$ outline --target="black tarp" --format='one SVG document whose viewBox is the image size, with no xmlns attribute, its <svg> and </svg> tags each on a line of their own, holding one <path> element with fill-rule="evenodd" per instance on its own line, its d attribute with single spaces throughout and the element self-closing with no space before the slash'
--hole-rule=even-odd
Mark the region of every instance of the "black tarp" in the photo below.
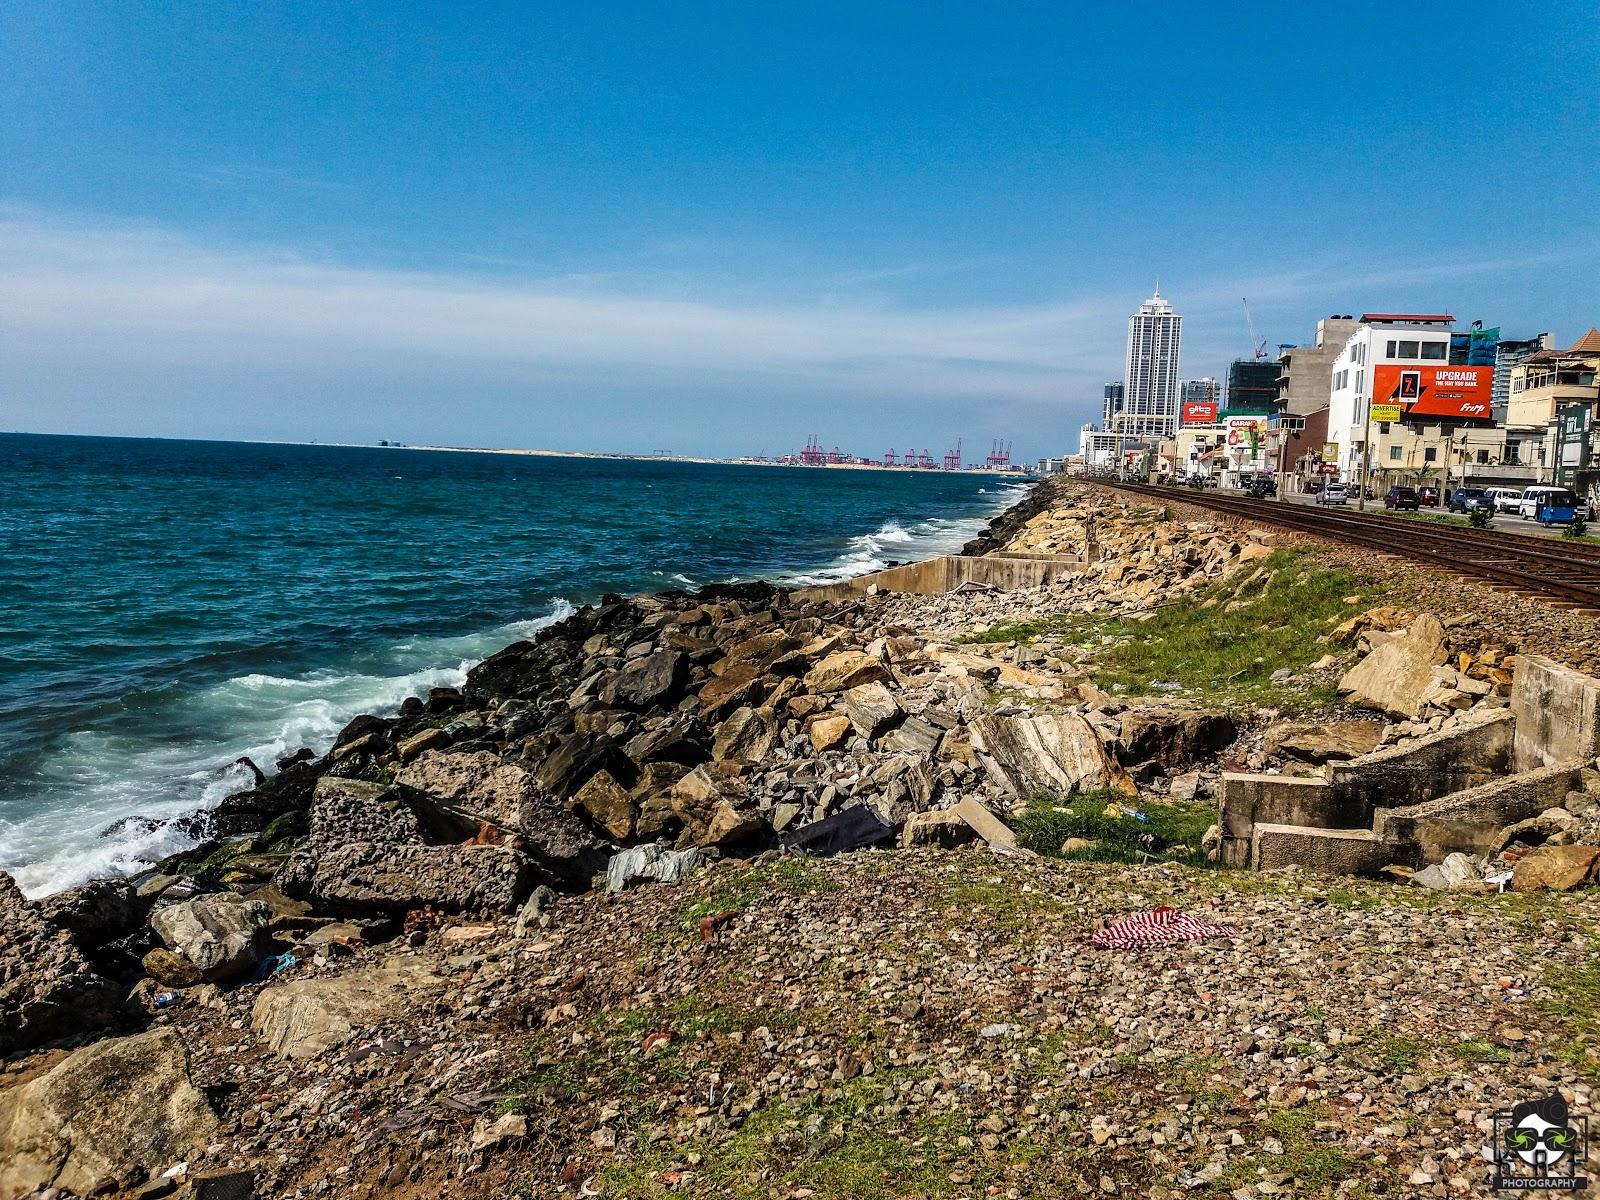
<svg viewBox="0 0 1600 1200">
<path fill-rule="evenodd" d="M 832 855 L 856 849 L 876 847 L 894 843 L 895 837 L 894 828 L 869 806 L 858 805 L 833 814 L 821 820 L 780 835 L 780 845 L 785 851 L 820 856 Z"/>
</svg>

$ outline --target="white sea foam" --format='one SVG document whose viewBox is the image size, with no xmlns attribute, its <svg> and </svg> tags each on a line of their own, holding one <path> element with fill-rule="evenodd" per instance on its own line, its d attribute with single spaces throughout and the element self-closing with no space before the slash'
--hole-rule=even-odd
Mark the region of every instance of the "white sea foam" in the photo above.
<svg viewBox="0 0 1600 1200">
<path fill-rule="evenodd" d="M 873 533 L 850 538 L 842 552 L 832 561 L 820 569 L 793 573 L 782 577 L 781 582 L 803 585 L 823 585 L 838 582 L 883 569 L 892 561 L 907 562 L 954 552 L 982 530 L 992 518 L 1024 497 L 1030 489 L 1025 485 L 1003 485 L 987 511 L 967 518 L 932 518 L 912 524 L 909 528 L 896 521 L 888 521 Z"/>
<path fill-rule="evenodd" d="M 35 897 L 101 877 L 131 874 L 194 844 L 191 838 L 169 820 L 215 803 L 252 783 L 248 768 L 232 764 L 245 755 L 270 772 L 276 759 L 305 745 L 321 753 L 349 720 L 360 713 L 393 713 L 406 698 L 437 686 L 460 686 L 472 666 L 483 657 L 573 613 L 571 603 L 557 599 L 547 615 L 463 637 L 411 637 L 386 649 L 366 670 L 344 672 L 322 669 L 295 676 L 252 673 L 221 681 L 186 698 L 173 724 L 209 734 L 133 744 L 122 736 L 89 730 L 73 735 L 47 763 L 52 789 L 77 797 L 73 807 L 14 823 L 0 822 L 0 869 L 12 874 L 26 895 Z"/>
</svg>

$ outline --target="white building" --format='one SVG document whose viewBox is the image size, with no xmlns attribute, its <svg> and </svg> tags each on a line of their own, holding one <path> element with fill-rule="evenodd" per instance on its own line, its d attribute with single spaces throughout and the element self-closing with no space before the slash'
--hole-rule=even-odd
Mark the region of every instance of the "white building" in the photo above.
<svg viewBox="0 0 1600 1200">
<path fill-rule="evenodd" d="M 1444 482 L 1453 437 L 1491 429 L 1492 366 L 1457 366 L 1449 363 L 1452 316 L 1445 314 L 1365 314 L 1331 363 L 1327 440 L 1336 446 L 1339 477 L 1350 483 L 1359 482 L 1365 464 L 1369 487 L 1388 481 L 1438 478 Z"/>
<path fill-rule="evenodd" d="M 1093 424 L 1085 424 L 1080 431 L 1079 455 L 1087 468 L 1092 469 L 1110 467 L 1116 460 L 1119 438 L 1115 432 L 1103 431 Z"/>
<path fill-rule="evenodd" d="M 1179 358 L 1182 318 L 1160 295 L 1158 291 L 1129 317 L 1123 404 L 1123 432 L 1136 436 L 1171 437 L 1177 429 L 1179 397 Z"/>
</svg>

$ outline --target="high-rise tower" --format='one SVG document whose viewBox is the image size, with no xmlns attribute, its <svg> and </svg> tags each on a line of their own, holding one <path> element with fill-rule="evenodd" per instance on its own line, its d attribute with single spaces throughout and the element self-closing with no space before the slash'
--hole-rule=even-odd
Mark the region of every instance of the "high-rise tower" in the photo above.
<svg viewBox="0 0 1600 1200">
<path fill-rule="evenodd" d="M 1145 301 L 1129 319 L 1121 432 L 1131 436 L 1171 436 L 1176 431 L 1179 399 L 1179 358 L 1182 318 L 1157 291 L 1153 297 Z"/>
</svg>

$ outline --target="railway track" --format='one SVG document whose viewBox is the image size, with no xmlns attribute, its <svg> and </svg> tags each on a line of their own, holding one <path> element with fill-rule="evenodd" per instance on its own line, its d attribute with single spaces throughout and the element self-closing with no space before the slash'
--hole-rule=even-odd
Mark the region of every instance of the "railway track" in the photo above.
<svg viewBox="0 0 1600 1200">
<path fill-rule="evenodd" d="M 1303 508 L 1286 502 L 1216 494 L 1153 485 L 1120 483 L 1106 485 L 1148 499 L 1187 504 L 1235 517 L 1370 548 L 1444 568 L 1457 574 L 1572 607 L 1600 613 L 1600 546 L 1487 530 L 1479 530 L 1374 514 Z"/>
</svg>

